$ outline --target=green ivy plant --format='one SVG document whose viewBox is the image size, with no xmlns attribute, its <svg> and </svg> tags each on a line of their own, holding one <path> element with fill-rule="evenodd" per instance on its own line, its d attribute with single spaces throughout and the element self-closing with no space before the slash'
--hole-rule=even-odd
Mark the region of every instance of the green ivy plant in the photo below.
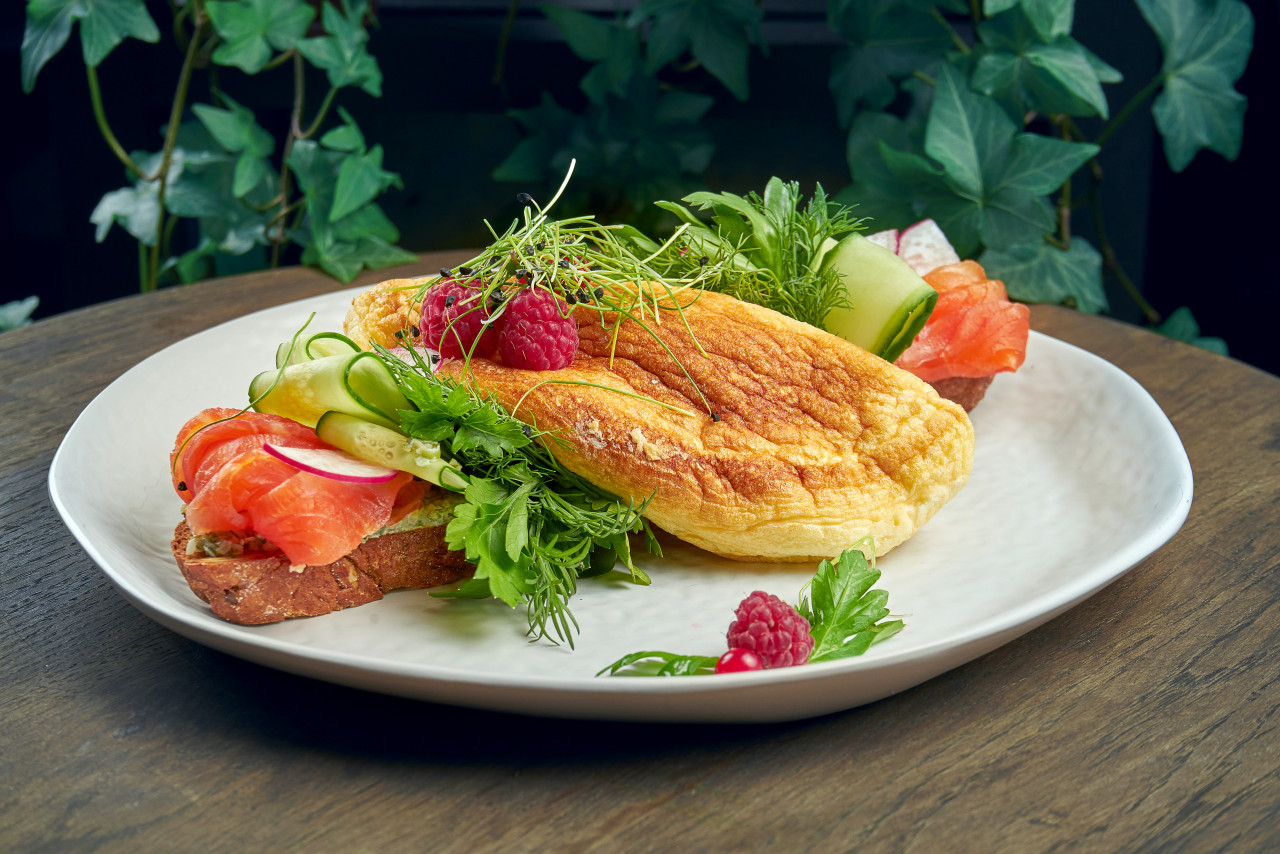
<svg viewBox="0 0 1280 854">
<path fill-rule="evenodd" d="M 102 138 L 127 170 L 128 186 L 106 193 L 90 216 L 100 243 L 117 224 L 139 241 L 140 288 L 146 292 L 168 283 L 194 281 L 214 273 L 216 261 L 257 251 L 265 264 L 279 265 L 284 248 L 294 242 L 302 247 L 302 260 L 347 283 L 362 269 L 411 262 L 416 256 L 396 246 L 400 233 L 373 200 L 401 180 L 383 167 L 382 147 L 368 144 L 350 113 L 337 106 L 338 124 L 331 120 L 338 92 L 352 88 L 380 98 L 382 75 L 367 47 L 370 15 L 366 0 L 329 0 L 314 6 L 302 0 L 189 0 L 171 3 L 173 40 L 183 56 L 170 112 L 158 151 L 126 150 L 110 128 L 99 83 L 98 67 L 126 37 L 156 44 L 161 32 L 142 0 L 28 0 L 21 58 L 23 89 L 32 92 L 41 69 L 68 43 L 73 25 L 78 24 L 90 102 Z M 259 124 L 252 110 L 235 100 L 222 85 L 221 69 L 233 69 L 248 77 L 273 71 L 292 72 L 295 92 L 287 130 L 280 141 Z M 330 86 L 311 117 L 307 117 L 306 65 L 323 70 Z M 209 103 L 187 103 L 198 73 L 208 91 Z M 196 221 L 196 229 L 177 230 L 183 219 Z"/>
<path fill-rule="evenodd" d="M 1100 153 L 1130 116 L 1149 102 L 1172 170 L 1181 172 L 1203 148 L 1233 159 L 1240 153 L 1245 99 L 1234 89 L 1252 49 L 1252 15 L 1241 0 L 1133 0 L 1162 46 L 1164 61 L 1157 75 L 1113 116 L 1104 87 L 1121 81 L 1121 73 L 1073 37 L 1075 0 L 828 0 L 827 25 L 845 41 L 826 78 L 836 116 L 847 131 L 847 158 L 852 182 L 835 199 L 872 218 L 877 228 L 902 227 L 926 217 L 936 219 L 962 256 L 978 258 L 1020 301 L 1068 304 L 1088 313 L 1108 310 L 1103 275 L 1113 276 L 1155 329 L 1221 351 L 1221 340 L 1201 338 L 1189 311 L 1181 309 L 1163 321 L 1119 263 L 1102 222 Z M 714 102 L 712 96 L 682 91 L 683 75 L 707 72 L 739 100 L 749 97 L 747 62 L 752 43 L 760 44 L 760 7 L 751 0 L 641 0 L 632 11 L 607 20 L 553 5 L 544 9 L 575 54 L 593 64 L 580 83 L 589 107 L 577 115 L 545 95 L 540 106 L 511 112 L 528 134 L 496 172 L 495 178 L 532 184 L 560 176 L 575 156 L 581 173 L 621 201 L 611 208 L 607 196 L 591 200 L 596 213 L 630 214 L 635 225 L 654 199 L 682 195 L 698 184 L 714 151 L 710 137 L 698 124 Z M 1095 221 L 1098 247 L 1072 232 L 1072 215 L 1083 208 Z M 1078 120 L 1088 117 L 1105 122 L 1094 138 L 1087 138 Z"/>
<path fill-rule="evenodd" d="M 928 215 L 937 220 L 962 255 L 979 258 L 992 275 L 1004 279 L 1013 298 L 1028 302 L 1066 303 L 1089 313 L 1108 309 L 1102 274 L 1112 274 L 1153 326 L 1165 333 L 1221 351 L 1221 339 L 1201 339 L 1188 310 L 1181 309 L 1164 322 L 1120 265 L 1106 235 L 1100 198 L 1104 176 L 1097 156 L 1135 110 L 1149 102 L 1170 168 L 1180 173 L 1203 148 L 1234 160 L 1241 147 L 1245 98 L 1234 89 L 1251 53 L 1253 19 L 1240 0 L 1134 0 L 1162 46 L 1163 64 L 1157 75 L 1112 117 L 1104 88 L 1121 80 L 1119 72 L 1070 35 L 1075 17 L 1074 0 L 987 0 L 928 4 L 914 0 L 831 0 L 828 22 L 847 42 L 828 79 L 841 119 L 849 129 L 848 158 L 853 182 L 838 198 L 857 203 L 885 227 L 900 227 Z M 1099 247 L 1071 233 L 1072 214 L 1085 205 L 1093 217 Z M 1076 121 L 1091 116 L 1107 122 L 1094 138 L 1087 138 Z"/>
<path fill-rule="evenodd" d="M 619 13 L 610 20 L 553 4 L 542 7 L 575 55 L 592 64 L 579 85 L 587 100 L 586 110 L 578 114 L 560 105 L 546 92 L 539 105 L 509 112 L 528 134 L 494 172 L 494 179 L 550 189 L 567 172 L 570 161 L 576 159 L 575 181 L 565 205 L 585 205 L 604 221 L 629 220 L 642 227 L 651 224 L 660 213 L 651 205 L 655 199 L 683 195 L 707 168 L 715 149 L 700 122 L 714 103 L 714 96 L 696 91 L 709 78 L 740 101 L 749 98 L 748 61 L 752 43 L 762 44 L 759 29 L 762 12 L 755 0 L 640 0 L 628 14 Z"/>
</svg>

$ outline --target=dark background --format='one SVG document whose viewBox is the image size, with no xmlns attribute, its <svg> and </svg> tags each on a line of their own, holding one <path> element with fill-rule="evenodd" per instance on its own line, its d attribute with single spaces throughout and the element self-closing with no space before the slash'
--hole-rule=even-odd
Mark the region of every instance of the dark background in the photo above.
<svg viewBox="0 0 1280 854">
<path fill-rule="evenodd" d="M 505 110 L 535 105 L 544 88 L 571 109 L 583 103 L 576 85 L 588 66 L 573 56 L 532 2 L 523 5 L 508 48 L 504 86 L 491 82 L 507 0 L 382 0 L 370 47 L 385 75 L 381 100 L 347 89 L 338 98 L 355 116 L 370 142 L 384 145 L 386 167 L 401 174 L 405 190 L 393 190 L 379 201 L 402 232 L 401 245 L 414 251 L 483 245 L 483 217 L 502 225 L 517 214 L 516 185 L 496 183 L 489 176 L 522 136 Z M 1280 31 L 1280 2 L 1254 0 L 1254 52 L 1238 88 L 1249 100 L 1242 153 L 1235 163 L 1203 151 L 1181 175 L 1170 173 L 1147 106 L 1136 112 L 1103 153 L 1107 230 L 1123 264 L 1156 308 L 1166 314 L 1181 305 L 1191 306 L 1204 334 L 1225 338 L 1234 357 L 1279 374 L 1280 357 L 1262 323 L 1278 278 L 1266 252 L 1274 240 L 1280 184 L 1270 133 L 1280 80 L 1274 46 Z M 93 123 L 77 36 L 43 71 L 31 96 L 20 89 L 21 4 L 13 3 L 3 21 L 0 102 L 5 125 L 0 302 L 39 295 L 39 318 L 137 291 L 138 245 L 118 226 L 98 245 L 88 216 L 102 194 L 125 185 L 124 169 L 111 155 Z M 768 57 L 752 52 L 750 101 L 740 104 L 721 88 L 707 87 L 717 101 L 705 120 L 717 152 L 704 177 L 708 188 L 741 192 L 761 188 L 771 174 L 798 181 L 807 190 L 818 180 L 832 193 L 848 183 L 844 141 L 826 85 L 830 59 L 841 43 L 824 27 L 824 0 L 765 1 Z M 172 44 L 148 45 L 130 39 L 99 68 L 108 118 L 125 148 L 158 150 L 180 59 Z M 1160 67 L 1160 47 L 1131 2 L 1078 0 L 1074 36 L 1125 74 L 1125 81 L 1105 89 L 1114 114 Z M 289 73 L 277 70 L 237 84 L 227 72 L 222 84 L 270 129 L 283 128 L 292 91 Z M 1139 323 L 1133 303 L 1108 281 L 1113 315 Z M 612 10 L 613 0 L 577 0 L 562 4 Z M 152 12 L 165 36 L 169 10 L 158 5 Z M 1084 216 L 1072 223 L 1076 233 L 1094 239 Z M 325 84 L 318 78 L 308 89 L 318 97 Z M 191 99 L 207 100 L 195 86 Z"/>
</svg>

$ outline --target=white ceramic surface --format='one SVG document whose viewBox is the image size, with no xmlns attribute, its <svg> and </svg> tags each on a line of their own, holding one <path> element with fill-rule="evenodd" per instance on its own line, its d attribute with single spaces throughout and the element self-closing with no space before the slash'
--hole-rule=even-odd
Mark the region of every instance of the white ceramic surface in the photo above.
<svg viewBox="0 0 1280 854">
<path fill-rule="evenodd" d="M 582 583 L 572 608 L 582 628 L 574 650 L 524 638 L 525 615 L 493 601 L 444 601 L 421 591 L 395 591 L 381 601 L 327 616 L 245 628 L 220 621 L 190 592 L 172 561 L 168 545 L 181 508 L 167 477 L 167 455 L 180 424 L 205 406 L 243 406 L 250 377 L 272 364 L 275 348 L 315 310 L 311 329 L 339 329 L 353 290 L 262 311 L 189 338 L 142 362 L 104 390 L 68 430 L 50 469 L 52 501 L 84 549 L 132 604 L 162 624 L 203 644 L 276 668 L 361 688 L 446 703 L 540 715 L 609 719 L 728 722 L 798 719 L 853 707 L 902 691 L 998 647 L 1094 594 L 1170 539 L 1186 518 L 1192 498 L 1191 468 L 1171 424 L 1143 388 L 1117 368 L 1073 346 L 1032 332 L 1026 365 L 1016 374 L 999 376 L 973 417 L 977 435 L 976 465 L 969 486 L 912 539 L 879 561 L 890 609 L 907 621 L 904 631 L 857 658 L 766 672 L 683 678 L 596 678 L 595 672 L 626 653 L 647 648 L 710 655 L 721 653 L 734 606 L 750 591 L 760 588 L 793 602 L 814 567 L 738 565 L 671 541 L 665 559 L 644 559 L 654 585 L 640 588 L 612 577 Z"/>
</svg>

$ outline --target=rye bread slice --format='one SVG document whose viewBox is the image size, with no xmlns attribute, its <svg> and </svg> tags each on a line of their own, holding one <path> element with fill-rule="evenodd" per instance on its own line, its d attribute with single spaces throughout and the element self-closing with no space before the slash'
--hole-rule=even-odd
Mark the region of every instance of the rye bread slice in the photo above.
<svg viewBox="0 0 1280 854">
<path fill-rule="evenodd" d="M 193 534 L 184 520 L 177 527 L 171 544 L 173 555 L 193 592 L 221 618 L 242 625 L 259 625 L 296 617 L 316 616 L 382 599 L 386 591 L 399 588 L 428 588 L 454 582 L 471 575 L 475 567 L 465 561 L 462 552 L 449 550 L 444 541 L 445 526 L 426 527 L 372 538 L 342 559 L 325 566 L 293 566 L 281 555 L 216 558 L 188 555 L 185 549 Z"/>
</svg>

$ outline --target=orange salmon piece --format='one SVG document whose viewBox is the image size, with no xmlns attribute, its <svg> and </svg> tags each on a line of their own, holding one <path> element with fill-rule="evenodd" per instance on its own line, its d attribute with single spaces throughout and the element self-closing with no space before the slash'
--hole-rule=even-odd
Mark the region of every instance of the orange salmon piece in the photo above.
<svg viewBox="0 0 1280 854">
<path fill-rule="evenodd" d="M 982 266 L 975 261 L 965 260 L 955 264 L 944 265 L 933 270 L 923 276 L 924 280 L 932 287 L 940 293 L 956 287 L 983 282 L 988 278 Z"/>
<path fill-rule="evenodd" d="M 1023 364 L 1029 331 L 1029 309 L 1025 305 L 1004 301 L 991 300 L 963 307 L 930 321 L 896 364 L 926 381 L 931 382 L 952 377 L 982 377 L 1001 372 L 1015 371 Z"/>
<path fill-rule="evenodd" d="M 413 477 L 403 472 L 391 481 L 379 484 L 360 484 L 341 482 L 295 469 L 295 474 L 269 489 L 255 494 L 245 509 L 251 529 L 279 547 L 291 563 L 299 565 L 326 565 L 340 559 L 355 549 L 365 538 L 388 523 L 399 489 Z"/>
</svg>

